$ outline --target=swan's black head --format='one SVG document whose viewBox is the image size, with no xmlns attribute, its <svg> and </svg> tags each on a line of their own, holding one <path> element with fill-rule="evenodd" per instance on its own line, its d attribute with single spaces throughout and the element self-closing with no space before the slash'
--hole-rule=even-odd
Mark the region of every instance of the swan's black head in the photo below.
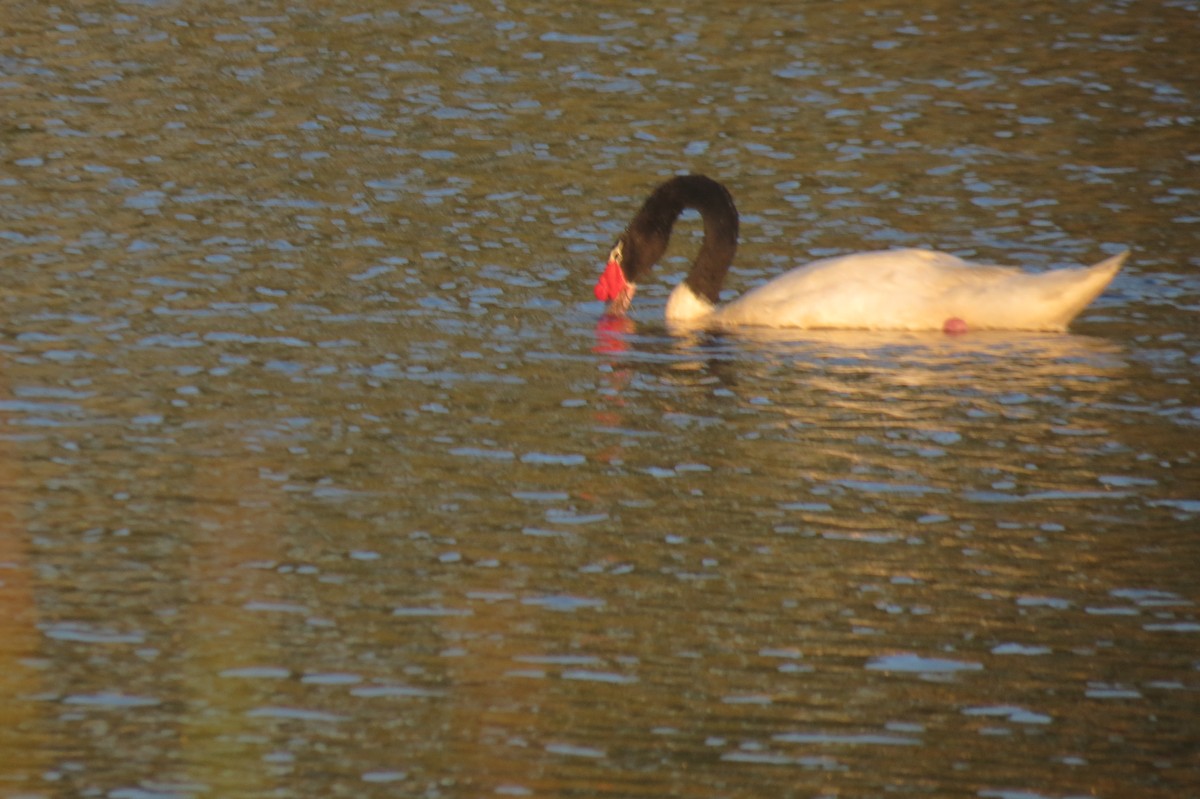
<svg viewBox="0 0 1200 799">
<path fill-rule="evenodd" d="M 618 239 L 610 253 L 605 270 L 595 287 L 595 295 L 598 299 L 607 303 L 607 314 L 617 316 L 623 315 L 629 307 L 636 289 L 636 282 L 629 277 L 630 273 L 627 264 L 632 263 L 627 255 L 627 231 Z"/>
<path fill-rule="evenodd" d="M 666 251 L 675 221 L 686 208 L 699 210 L 704 222 L 704 242 L 686 281 L 693 291 L 714 303 L 718 301 L 720 288 L 736 250 L 738 231 L 738 215 L 730 194 L 720 183 L 701 174 L 674 177 L 661 184 L 654 190 L 614 245 L 604 274 L 596 286 L 596 297 L 609 303 L 609 313 L 623 313 L 632 297 L 637 283 L 645 277 Z"/>
</svg>

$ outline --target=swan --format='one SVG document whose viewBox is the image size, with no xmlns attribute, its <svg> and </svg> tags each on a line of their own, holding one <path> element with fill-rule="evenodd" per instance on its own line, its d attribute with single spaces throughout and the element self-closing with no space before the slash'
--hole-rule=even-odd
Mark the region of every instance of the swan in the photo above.
<svg viewBox="0 0 1200 799">
<path fill-rule="evenodd" d="M 704 222 L 704 241 L 685 280 L 672 290 L 664 313 L 669 324 L 723 327 L 747 325 L 783 328 L 823 328 L 961 332 L 985 329 L 1061 332 L 1110 283 L 1127 257 L 1128 250 L 1091 266 L 1030 273 L 1011 267 L 973 264 L 947 253 L 922 249 L 903 249 L 854 253 L 822 259 L 797 267 L 719 307 L 719 293 L 737 248 L 738 216 L 731 194 L 721 183 L 699 174 L 673 177 L 655 188 L 615 244 L 595 289 L 596 298 L 607 303 L 608 315 L 624 316 L 638 285 L 665 252 L 676 219 L 687 208 L 698 210 Z"/>
</svg>

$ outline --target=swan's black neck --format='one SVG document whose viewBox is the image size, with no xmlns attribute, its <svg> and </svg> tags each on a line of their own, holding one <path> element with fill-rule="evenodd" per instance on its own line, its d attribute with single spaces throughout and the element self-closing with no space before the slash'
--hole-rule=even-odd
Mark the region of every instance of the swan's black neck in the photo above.
<svg viewBox="0 0 1200 799">
<path fill-rule="evenodd" d="M 622 268 L 628 281 L 636 284 L 666 252 L 674 222 L 686 208 L 697 210 L 704 219 L 704 241 L 685 282 L 698 295 L 717 304 L 721 287 L 736 252 L 739 224 L 737 212 L 730 194 L 723 185 L 703 175 L 688 175 L 673 178 L 659 185 L 647 199 L 622 236 L 623 248 Z"/>
</svg>

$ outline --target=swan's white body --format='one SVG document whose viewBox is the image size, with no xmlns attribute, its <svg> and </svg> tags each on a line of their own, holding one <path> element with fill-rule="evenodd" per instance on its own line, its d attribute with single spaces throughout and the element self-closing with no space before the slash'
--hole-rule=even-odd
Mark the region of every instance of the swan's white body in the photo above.
<svg viewBox="0 0 1200 799">
<path fill-rule="evenodd" d="M 946 253 L 917 249 L 855 253 L 824 259 L 794 269 L 722 306 L 715 306 L 682 283 L 672 293 L 666 308 L 666 318 L 671 323 L 728 326 L 748 325 L 797 328 L 842 328 L 908 330 L 949 330 L 948 323 L 960 319 L 967 329 L 1063 331 L 1074 317 L 1108 286 L 1129 253 L 1118 254 L 1090 267 L 1060 269 L 1042 273 L 1028 273 L 1016 268 L 973 264 Z"/>
</svg>

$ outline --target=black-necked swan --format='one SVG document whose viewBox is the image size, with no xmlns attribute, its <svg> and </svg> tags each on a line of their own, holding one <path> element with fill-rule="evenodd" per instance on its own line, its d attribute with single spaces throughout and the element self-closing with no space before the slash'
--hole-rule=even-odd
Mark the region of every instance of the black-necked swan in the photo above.
<svg viewBox="0 0 1200 799">
<path fill-rule="evenodd" d="M 1030 273 L 1011 267 L 972 264 L 947 253 L 921 249 L 903 249 L 855 253 L 818 260 L 795 268 L 719 307 L 719 293 L 737 248 L 738 215 L 730 193 L 721 183 L 702 175 L 677 176 L 657 186 L 618 239 L 594 291 L 612 316 L 625 314 L 639 282 L 665 253 L 675 220 L 687 208 L 700 212 L 704 227 L 703 243 L 686 279 L 671 292 L 665 311 L 668 322 L 692 325 L 901 330 L 942 330 L 953 334 L 978 329 L 1060 331 L 1109 285 L 1128 255 L 1128 250 L 1092 266 Z"/>
</svg>

